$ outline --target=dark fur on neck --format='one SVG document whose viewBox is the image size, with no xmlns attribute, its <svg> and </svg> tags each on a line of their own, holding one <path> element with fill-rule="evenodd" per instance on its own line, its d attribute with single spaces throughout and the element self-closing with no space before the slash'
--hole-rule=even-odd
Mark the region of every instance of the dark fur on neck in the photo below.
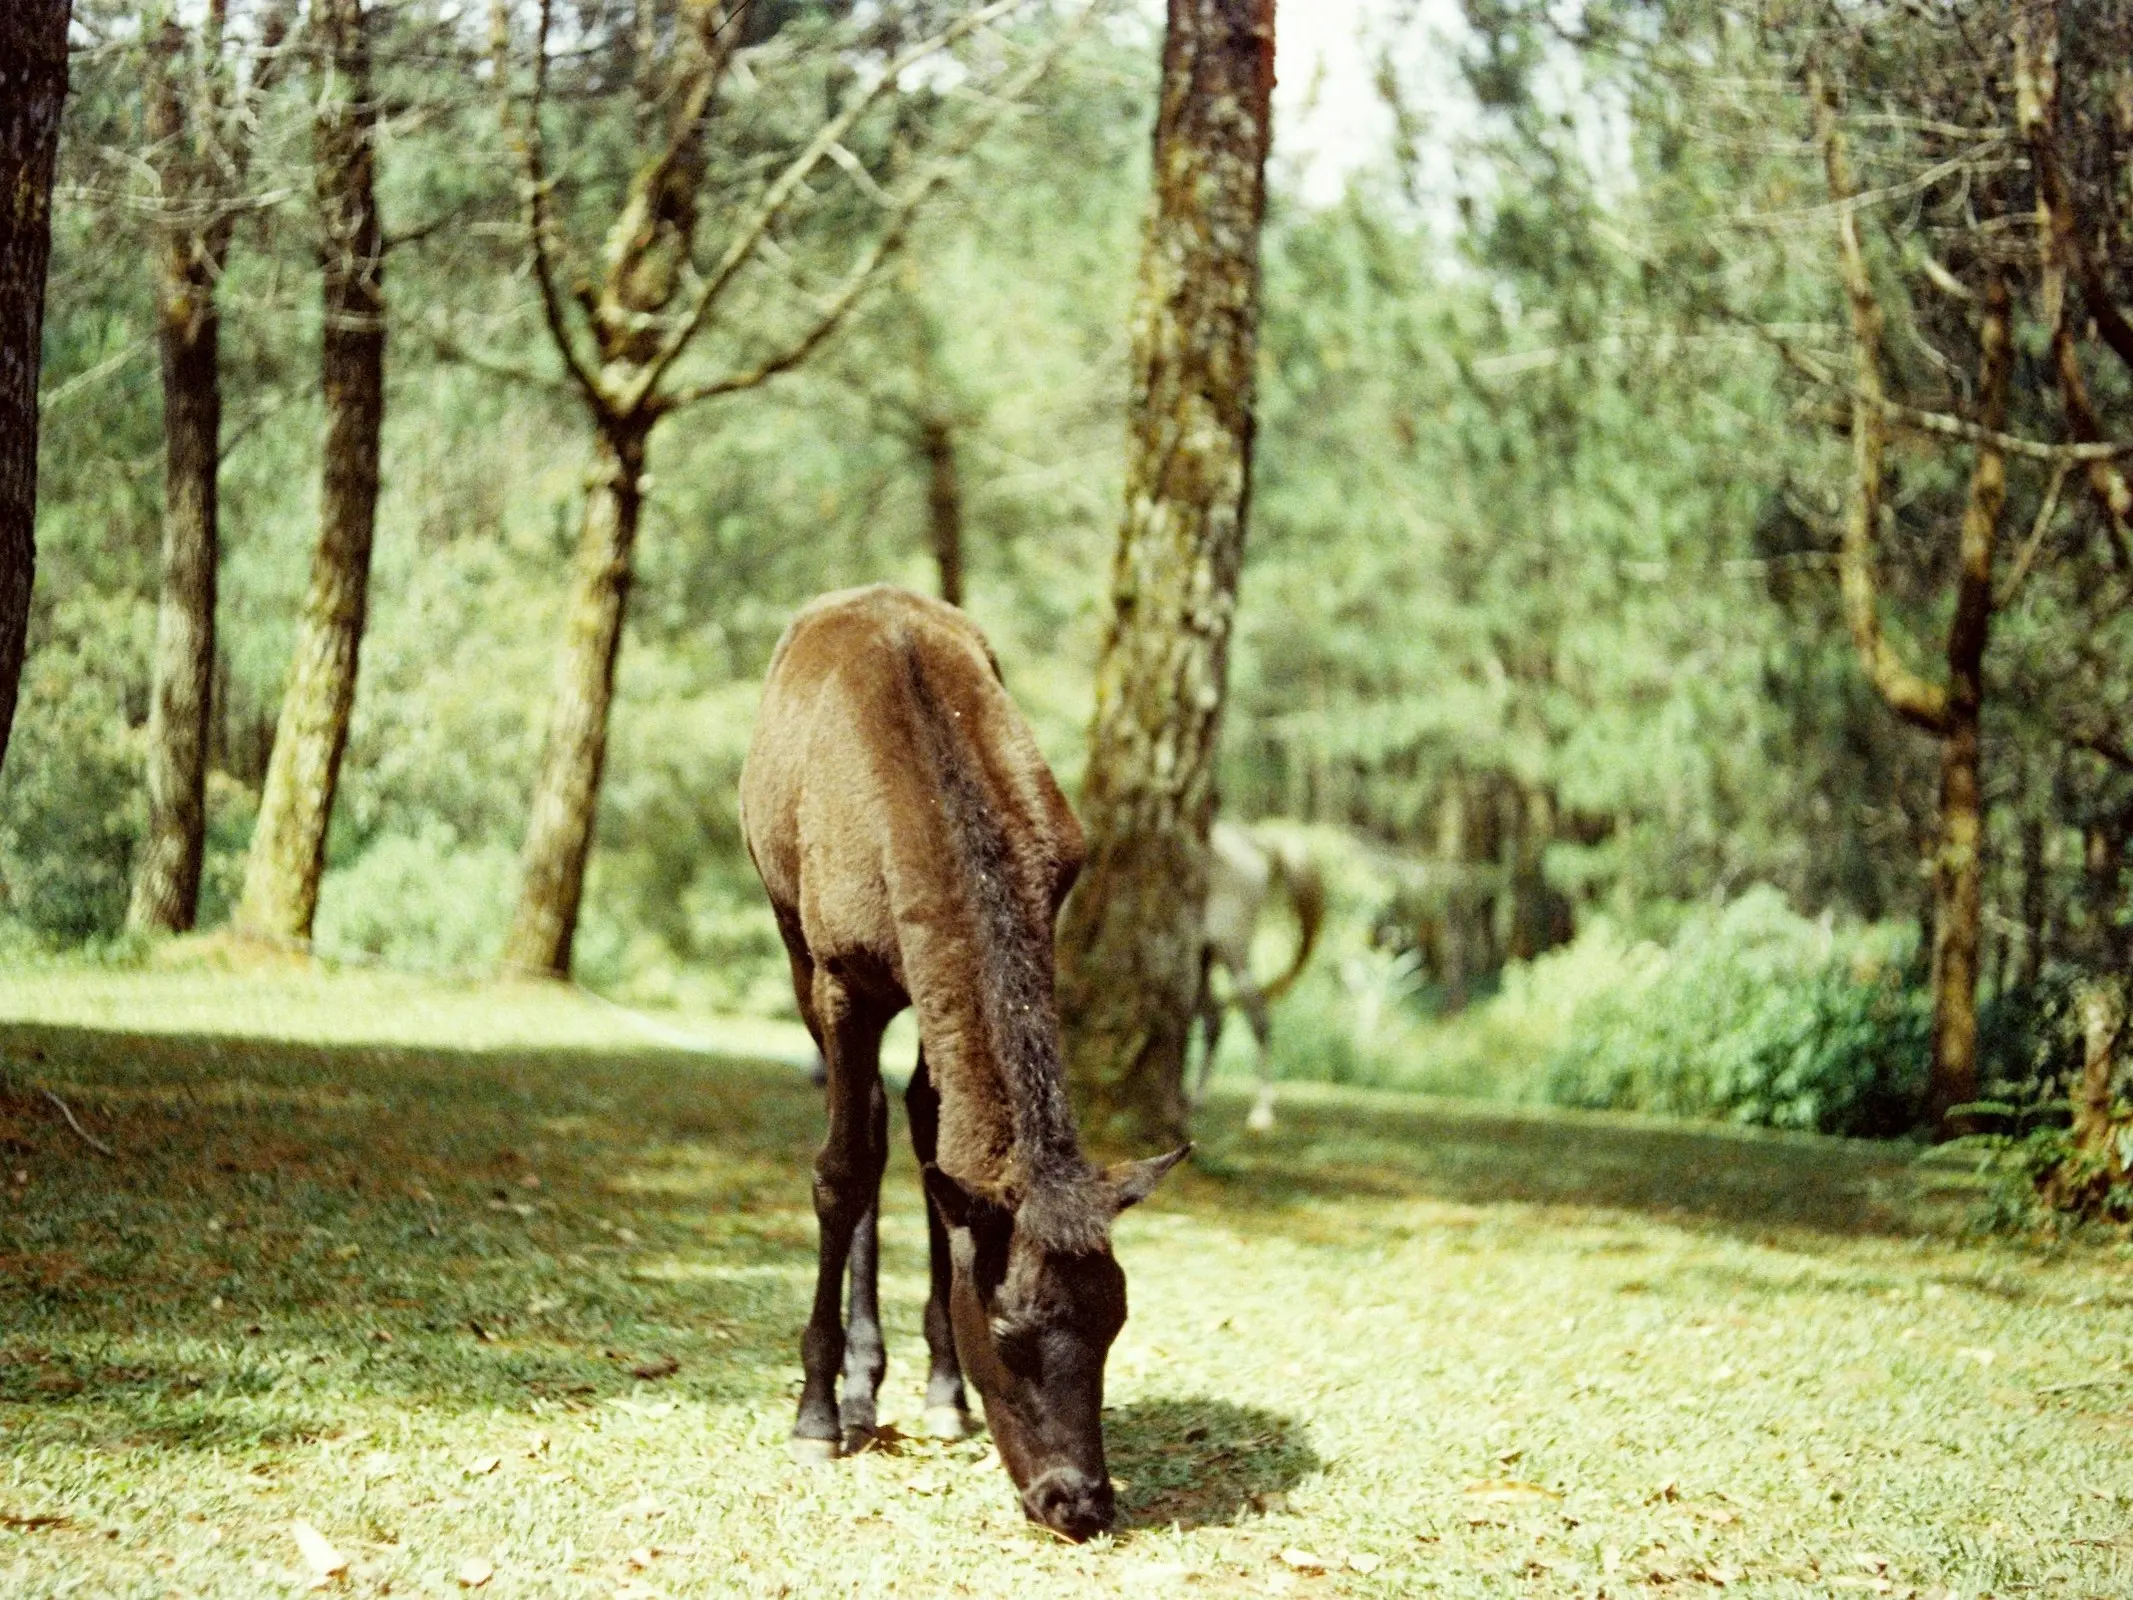
<svg viewBox="0 0 2133 1600">
<path fill-rule="evenodd" d="M 1112 1208 L 1095 1173 L 1081 1152 L 1060 1059 L 1048 896 L 1013 852 L 1007 832 L 975 775 L 980 760 L 930 685 L 918 651 L 906 647 L 903 656 L 924 749 L 951 838 L 950 858 L 960 870 L 962 897 L 970 919 L 969 944 L 977 960 L 973 999 L 982 1034 L 1009 1095 L 1013 1140 L 1008 1177 L 1019 1228 L 1050 1249 L 1081 1253 L 1104 1246 Z"/>
</svg>

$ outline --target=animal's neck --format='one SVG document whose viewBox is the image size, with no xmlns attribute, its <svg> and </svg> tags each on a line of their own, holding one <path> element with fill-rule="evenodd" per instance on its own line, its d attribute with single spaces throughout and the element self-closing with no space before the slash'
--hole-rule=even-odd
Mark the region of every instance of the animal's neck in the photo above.
<svg viewBox="0 0 2133 1600">
<path fill-rule="evenodd" d="M 1047 948 L 1035 951 L 975 950 L 975 980 L 964 988 L 951 1025 L 926 1045 L 942 1101 L 943 1143 L 959 1177 L 997 1191 L 1025 1192 L 1085 1171 L 1063 1075 Z"/>
</svg>

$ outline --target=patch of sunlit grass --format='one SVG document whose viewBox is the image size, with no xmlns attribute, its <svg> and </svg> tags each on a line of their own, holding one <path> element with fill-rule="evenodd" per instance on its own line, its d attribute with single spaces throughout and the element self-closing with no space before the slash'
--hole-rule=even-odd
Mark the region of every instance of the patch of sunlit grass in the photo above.
<svg viewBox="0 0 2133 1600">
<path fill-rule="evenodd" d="M 383 979 L 151 973 L 47 991 L 32 1020 L 0 1029 L 0 1593 L 233 1596 L 285 1593 L 567 1595 L 1531 1594 L 2133 1593 L 2133 1374 L 2124 1340 L 2133 1262 L 2097 1247 L 2037 1253 L 1945 1233 L 1904 1153 L 1817 1140 L 1299 1088 L 1270 1138 L 1244 1135 L 1238 1099 L 1211 1106 L 1200 1160 L 1117 1229 L 1134 1312 L 1112 1360 L 1107 1432 L 1128 1522 L 1117 1537 L 1075 1549 L 1027 1528 L 987 1444 L 918 1441 L 924 1237 L 908 1154 L 892 1164 L 882 1239 L 891 1360 L 882 1450 L 820 1470 L 785 1460 L 813 1248 L 806 1173 L 819 1112 L 798 1072 L 674 1051 L 537 1008 L 570 999 Z M 45 1087 L 119 1154 L 100 1157 L 64 1124 Z"/>
</svg>

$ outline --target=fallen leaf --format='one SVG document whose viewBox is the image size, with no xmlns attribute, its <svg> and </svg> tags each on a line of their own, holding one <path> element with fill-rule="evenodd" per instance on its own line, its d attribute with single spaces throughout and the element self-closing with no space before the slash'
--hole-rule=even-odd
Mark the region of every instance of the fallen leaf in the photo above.
<svg viewBox="0 0 2133 1600">
<path fill-rule="evenodd" d="M 494 1575 L 494 1569 L 490 1561 L 477 1557 L 472 1557 L 463 1562 L 457 1570 L 457 1581 L 461 1587 L 472 1589 L 486 1585 Z"/>
<path fill-rule="evenodd" d="M 1504 1503 L 1561 1500 L 1561 1494 L 1538 1484 L 1518 1480 L 1502 1479 L 1485 1479 L 1467 1485 L 1462 1493 L 1471 1498 L 1492 1503 Z"/>
<path fill-rule="evenodd" d="M 1318 1573 L 1325 1571 L 1327 1563 L 1324 1558 L 1309 1550 L 1291 1547 L 1280 1551 L 1280 1560 L 1290 1568 L 1299 1572 Z"/>
<path fill-rule="evenodd" d="M 1989 1348 L 1977 1347 L 1961 1347 L 1954 1352 L 1959 1358 L 1973 1362 L 1981 1367 L 1989 1367 L 1996 1359 L 1996 1352 Z"/>
<path fill-rule="evenodd" d="M 316 1575 L 322 1578 L 336 1577 L 346 1572 L 349 1561 L 320 1531 L 306 1521 L 298 1519 L 291 1524 L 290 1531 L 304 1559 Z"/>
<path fill-rule="evenodd" d="M 497 1471 L 501 1465 L 500 1457 L 495 1455 L 486 1455 L 469 1461 L 463 1469 L 466 1476 L 473 1477 L 487 1476 Z"/>
<path fill-rule="evenodd" d="M 70 1519 L 65 1514 L 51 1513 L 17 1513 L 0 1511 L 0 1526 L 19 1529 L 36 1529 L 66 1525 Z"/>
<path fill-rule="evenodd" d="M 648 1548 L 640 1548 L 630 1552 L 626 1558 L 629 1565 L 633 1568 L 640 1571 L 647 1569 L 652 1565 L 655 1558 L 655 1552 Z"/>
<path fill-rule="evenodd" d="M 631 1367 L 631 1375 L 639 1380 L 653 1381 L 671 1376 L 679 1371 L 680 1361 L 671 1355 L 660 1355 Z"/>
<path fill-rule="evenodd" d="M 1382 1558 L 1366 1552 L 1351 1552 L 1345 1558 L 1347 1567 L 1356 1572 L 1367 1575 L 1379 1569 L 1383 1564 Z"/>
</svg>

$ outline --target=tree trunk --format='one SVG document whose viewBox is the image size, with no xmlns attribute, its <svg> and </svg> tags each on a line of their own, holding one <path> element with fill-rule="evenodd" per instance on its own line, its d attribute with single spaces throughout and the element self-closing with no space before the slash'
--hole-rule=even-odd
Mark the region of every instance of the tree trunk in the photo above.
<svg viewBox="0 0 2133 1600">
<path fill-rule="evenodd" d="M 50 243 L 50 200 L 61 113 L 67 91 L 70 0 L 9 0 L 0 9 L 0 761 L 4 761 L 19 687 L 34 569 L 38 423 L 37 401 L 45 285 Z"/>
<path fill-rule="evenodd" d="M 195 922 L 205 831 L 205 790 L 215 654 L 220 421 L 218 284 L 230 234 L 226 220 L 202 224 L 198 213 L 213 203 L 184 144 L 195 136 L 177 62 L 186 41 L 177 23 L 166 21 L 151 55 L 147 132 L 160 157 L 162 214 L 157 245 L 155 296 L 164 416 L 165 473 L 160 592 L 148 728 L 148 834 L 136 863 L 128 926 L 163 931 L 187 931 Z"/>
<path fill-rule="evenodd" d="M 1133 325 L 1133 395 L 1123 523 L 1112 576 L 1113 618 L 1097 670 L 1097 704 L 1082 805 L 1089 841 L 1087 865 L 1060 928 L 1061 996 L 1071 1074 L 1091 1137 L 1101 1144 L 1138 1144 L 1177 1137 L 1186 1119 L 1182 1074 L 1188 1028 L 1199 985 L 1207 837 L 1214 809 L 1213 760 L 1226 684 L 1227 653 L 1248 513 L 1259 287 L 1259 252 L 1274 54 L 1274 0 L 1170 0 L 1153 162 L 1153 189 Z"/>
<path fill-rule="evenodd" d="M 2092 1153 L 2103 1151 L 2115 1130 L 2113 1115 L 2115 1100 L 2116 1048 L 2126 1018 L 2122 978 L 2114 976 L 2089 982 L 2079 994 L 2077 1004 L 2084 1040 L 2084 1065 L 2071 1096 L 2071 1134 L 2076 1149 Z"/>
<path fill-rule="evenodd" d="M 2021 830 L 2021 895 L 2023 936 L 2013 981 L 2021 990 L 2033 990 L 2041 977 L 2046 935 L 2048 887 L 2043 819 L 2033 814 L 2025 817 Z"/>
<path fill-rule="evenodd" d="M 928 534 L 938 571 L 940 595 L 945 602 L 960 607 L 964 602 L 962 499 L 958 454 L 952 425 L 942 418 L 928 416 L 920 425 L 920 448 L 928 466 Z"/>
<path fill-rule="evenodd" d="M 298 941 L 311 937 L 336 787 L 355 696 L 378 492 L 385 347 L 383 241 L 375 195 L 375 129 L 365 15 L 360 0 L 320 0 L 313 21 L 325 44 L 325 79 L 315 130 L 316 183 L 323 233 L 322 389 L 327 416 L 323 453 L 320 535 L 248 861 L 237 925 L 245 933 Z"/>
<path fill-rule="evenodd" d="M 1443 1011 L 1452 1015 L 1465 1010 L 1469 999 L 1468 985 L 1473 972 L 1472 944 L 1471 871 L 1467 858 L 1467 798 L 1464 776 L 1455 771 L 1446 776 L 1439 800 L 1437 851 L 1445 882 L 1440 915 L 1439 970 Z"/>
<path fill-rule="evenodd" d="M 1935 864 L 1935 908 L 1932 951 L 1933 1051 L 1927 1110 L 1933 1125 L 1957 1132 L 1947 1118 L 1950 1108 L 1978 1098 L 1976 997 L 1980 962 L 1983 806 L 1981 794 L 1978 720 L 1975 707 L 1943 739 L 1939 838 Z"/>
<path fill-rule="evenodd" d="M 602 427 L 591 472 L 549 724 L 522 853 L 522 887 L 502 956 L 505 970 L 528 976 L 568 978 L 587 861 L 592 846 L 615 674 L 630 581 L 633 546 L 642 498 L 646 424 L 623 422 Z"/>
<path fill-rule="evenodd" d="M 1995 446 L 1978 446 L 1961 525 L 1956 601 L 1947 639 L 1948 672 L 1942 742 L 1942 779 L 1939 841 L 1936 856 L 1933 949 L 1933 1054 L 1928 1087 L 1927 1114 L 1944 1136 L 1967 1131 L 1967 1119 L 1950 1116 L 1950 1109 L 1978 1098 L 1977 999 L 1984 867 L 1985 805 L 1980 777 L 1983 668 L 1993 608 L 1993 565 L 2006 488 L 2005 458 Z M 1997 272 L 1989 281 L 1980 334 L 1980 417 L 1985 427 L 1997 429 L 2004 422 L 2011 362 L 2008 288 Z"/>
</svg>

